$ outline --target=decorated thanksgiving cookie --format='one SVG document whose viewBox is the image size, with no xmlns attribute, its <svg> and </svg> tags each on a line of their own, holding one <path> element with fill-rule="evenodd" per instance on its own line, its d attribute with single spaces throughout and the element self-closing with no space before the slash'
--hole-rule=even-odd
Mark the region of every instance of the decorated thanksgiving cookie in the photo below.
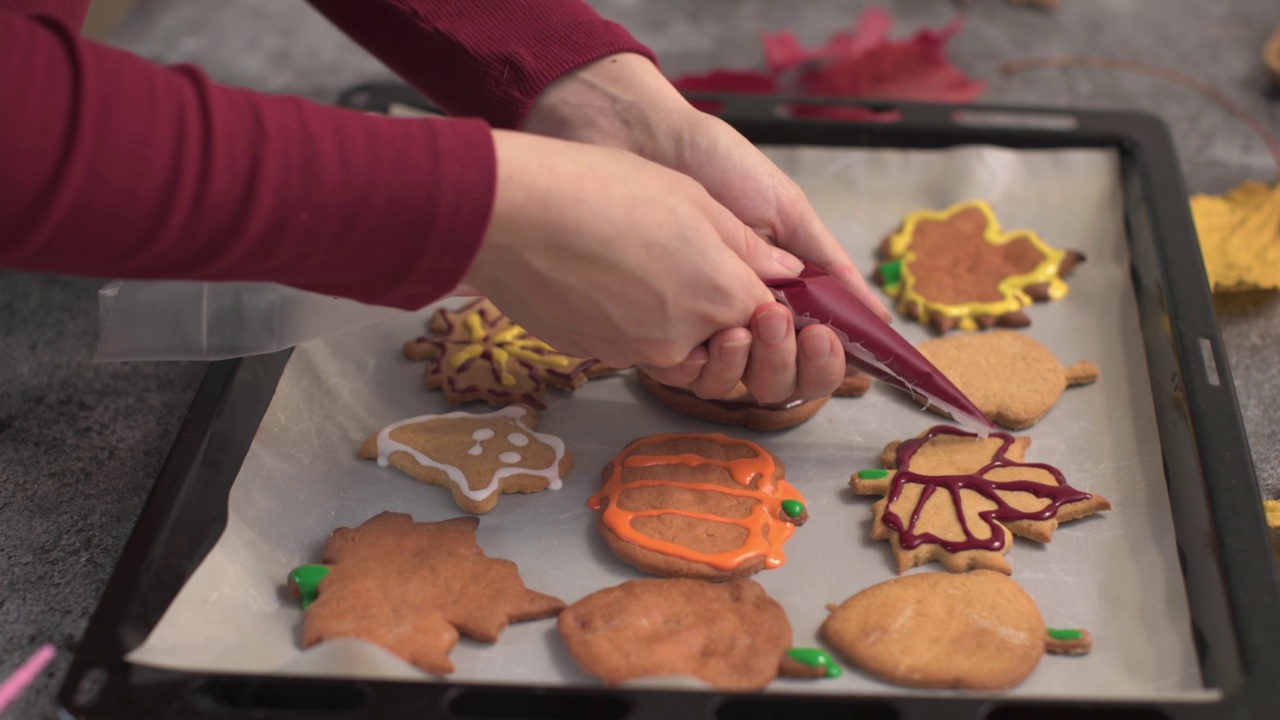
<svg viewBox="0 0 1280 720">
<path fill-rule="evenodd" d="M 722 580 L 745 577 L 765 568 L 776 568 L 784 563 L 783 544 L 808 517 L 803 496 L 785 480 L 783 463 L 758 444 L 715 433 L 709 434 L 658 434 L 635 440 L 603 468 L 601 489 L 590 498 L 588 506 L 600 513 L 597 525 L 600 535 L 619 558 L 642 570 L 661 576 Z"/>
<path fill-rule="evenodd" d="M 1004 232 L 987 202 L 977 200 L 957 204 L 941 212 L 921 211 L 907 216 L 900 229 L 881 242 L 880 263 L 875 275 L 887 293 L 898 299 L 899 312 L 944 333 L 954 328 L 973 330 L 997 325 L 1017 327 L 1031 323 L 1021 309 L 1034 301 L 1061 299 L 1069 289 L 1063 280 L 1083 258 L 1082 253 L 1053 249 L 1036 234 L 1026 230 Z"/>
<path fill-rule="evenodd" d="M 679 675 L 697 678 L 722 691 L 758 691 L 779 675 L 806 677 L 835 677 L 841 669 L 820 649 L 791 649 L 792 629 L 783 608 L 756 582 L 745 578 L 717 584 L 695 579 L 637 579 L 590 594 L 562 611 L 558 621 L 560 634 L 578 666 L 609 686 L 650 676 Z"/>
<path fill-rule="evenodd" d="M 594 359 L 576 358 L 557 351 L 531 335 L 504 315 L 489 300 L 481 298 L 473 301 L 458 311 L 442 309 L 436 312 L 429 324 L 429 334 L 406 343 L 403 351 L 410 360 L 428 360 L 425 378 L 427 388 L 440 388 L 450 403 L 458 404 L 481 399 L 497 407 L 520 403 L 540 409 L 545 408 L 542 398 L 547 386 L 568 390 L 574 390 L 590 377 L 614 371 Z"/>
<path fill-rule="evenodd" d="M 1058 524 L 1112 508 L 1108 499 L 1070 487 L 1060 471 L 1048 465 L 1022 462 L 1031 439 L 997 432 L 984 439 L 950 426 L 935 426 L 914 439 L 887 444 L 880 460 L 886 469 L 863 470 L 853 475 L 850 484 L 857 493 L 885 496 L 873 505 L 872 538 L 890 540 L 899 573 L 935 560 L 954 573 L 983 568 L 1010 574 L 1011 568 L 1003 557 L 1010 549 L 1012 534 L 1047 543 Z"/>
<path fill-rule="evenodd" d="M 563 477 L 572 466 L 572 456 L 559 438 L 548 434 L 533 432 L 538 417 L 532 409 L 522 405 L 514 405 L 485 414 L 453 413 L 415 417 L 392 424 L 366 440 L 358 452 L 361 459 L 376 459 L 381 466 L 391 465 L 424 483 L 449 488 L 458 505 L 467 512 L 482 514 L 495 508 L 500 493 L 528 493 L 561 488 Z"/>
<path fill-rule="evenodd" d="M 474 538 L 478 518 L 462 517 L 436 523 L 415 523 L 408 514 L 383 512 L 356 528 L 338 528 L 326 542 L 322 565 L 302 566 L 291 573 L 288 585 L 304 606 L 303 648 L 336 638 L 356 638 L 374 643 L 430 673 L 449 674 L 455 669 L 448 656 L 461 634 L 481 642 L 494 643 L 508 623 L 556 616 L 565 606 L 562 601 L 526 588 L 513 561 L 486 557 Z"/>
<path fill-rule="evenodd" d="M 994 330 L 990 332 L 948 336 L 927 341 L 917 346 L 919 351 L 944 374 L 992 421 L 1010 429 L 1023 429 L 1035 424 L 1049 411 L 1067 387 L 1091 383 L 1097 380 L 1100 371 L 1092 361 L 1084 360 L 1065 367 L 1045 348 L 1033 339 L 1015 331 Z"/>
<path fill-rule="evenodd" d="M 1093 644 L 1086 630 L 1046 628 L 1035 602 L 1016 582 L 1001 574 L 984 569 L 963 574 L 923 573 L 898 578 L 866 588 L 838 605 L 827 605 L 830 614 L 819 630 L 821 637 L 851 664 L 883 680 L 912 687 L 982 690 L 1005 690 L 1023 681 L 1033 671 L 1045 652 L 1076 655 L 1087 653 Z"/>
</svg>

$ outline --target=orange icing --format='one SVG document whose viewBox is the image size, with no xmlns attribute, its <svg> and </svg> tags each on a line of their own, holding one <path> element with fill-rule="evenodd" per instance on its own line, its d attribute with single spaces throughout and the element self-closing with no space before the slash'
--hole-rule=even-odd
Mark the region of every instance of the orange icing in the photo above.
<svg viewBox="0 0 1280 720">
<path fill-rule="evenodd" d="M 715 433 L 696 436 L 724 446 L 743 445 L 755 452 L 755 457 L 732 460 L 714 460 L 693 454 L 665 455 L 631 455 L 638 446 L 656 444 L 688 436 L 674 433 L 647 436 L 631 443 L 620 455 L 626 459 L 613 463 L 612 473 L 601 489 L 589 499 L 588 506 L 598 512 L 603 510 L 603 523 L 619 537 L 649 550 L 728 571 L 755 557 L 765 556 L 765 568 L 776 568 L 786 562 L 782 547 L 794 532 L 795 524 L 785 519 L 782 502 L 789 499 L 804 503 L 804 497 L 785 480 L 772 480 L 777 467 L 771 455 L 757 444 Z M 730 519 L 718 515 L 668 508 L 634 512 L 621 509 L 618 501 L 626 488 L 664 485 L 668 484 L 758 500 L 745 518 Z M 738 525 L 748 531 L 747 539 L 739 548 L 718 553 L 703 553 L 678 544 L 649 537 L 631 527 L 635 518 L 662 515 L 668 514 Z M 691 467 L 708 464 L 724 467 L 742 488 L 732 488 L 710 483 L 690 483 L 656 479 L 622 483 L 623 468 L 648 467 L 674 464 Z M 750 485 L 757 477 L 761 478 L 757 489 L 751 489 Z"/>
</svg>

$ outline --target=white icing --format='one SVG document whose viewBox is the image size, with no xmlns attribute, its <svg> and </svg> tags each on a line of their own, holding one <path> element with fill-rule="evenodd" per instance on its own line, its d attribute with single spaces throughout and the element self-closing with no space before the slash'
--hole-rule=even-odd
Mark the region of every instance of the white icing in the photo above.
<svg viewBox="0 0 1280 720">
<path fill-rule="evenodd" d="M 478 442 L 492 438 L 495 434 L 493 430 L 488 428 L 481 428 L 472 433 L 472 439 Z"/>
<path fill-rule="evenodd" d="M 524 407 L 510 406 L 490 413 L 474 414 L 460 411 L 441 415 L 424 415 L 400 421 L 385 428 L 377 434 L 378 464 L 383 467 L 388 466 L 390 454 L 397 451 L 408 453 L 421 465 L 444 471 L 464 496 L 474 501 L 482 501 L 497 491 L 502 478 L 518 474 L 528 474 L 547 478 L 549 490 L 559 490 L 563 484 L 558 472 L 566 451 L 563 441 L 556 436 L 535 432 L 521 422 L 528 412 Z M 497 469 L 487 486 L 479 490 L 471 489 L 462 470 L 454 466 L 436 461 L 417 450 L 390 438 L 390 433 L 401 427 L 431 420 L 458 418 L 482 419 L 503 418 L 511 421 L 522 431 L 527 440 L 529 436 L 551 447 L 555 456 L 546 468 L 538 469 L 510 466 Z M 477 435 L 488 433 L 483 439 L 493 438 L 493 431 L 488 429 L 476 430 L 472 437 L 478 440 Z M 506 452 L 498 458 L 505 462 Z"/>
<path fill-rule="evenodd" d="M 503 452 L 498 457 L 499 460 L 504 463 L 511 464 L 518 463 L 522 459 L 520 454 L 515 452 Z"/>
<path fill-rule="evenodd" d="M 507 435 L 507 441 L 512 445 L 519 447 L 526 446 L 529 442 L 528 437 L 520 433 L 512 433 Z"/>
<path fill-rule="evenodd" d="M 480 443 L 477 443 L 468 450 L 468 454 L 474 456 L 478 456 L 483 454 L 483 449 Z"/>
</svg>

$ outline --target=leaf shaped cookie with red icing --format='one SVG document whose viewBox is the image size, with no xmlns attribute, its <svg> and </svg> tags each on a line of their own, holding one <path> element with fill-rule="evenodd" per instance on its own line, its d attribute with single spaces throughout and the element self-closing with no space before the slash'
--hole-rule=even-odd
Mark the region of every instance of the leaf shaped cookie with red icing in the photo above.
<svg viewBox="0 0 1280 720">
<path fill-rule="evenodd" d="M 614 370 L 594 359 L 574 357 L 555 350 L 513 322 L 488 300 L 480 297 L 457 311 L 442 309 L 436 312 L 429 324 L 429 334 L 406 343 L 403 351 L 410 360 L 428 360 L 425 381 L 428 388 L 440 388 L 453 405 L 482 399 L 497 408 L 522 402 L 540 410 L 546 407 L 542 399 L 547 386 L 573 391 L 590 377 L 608 373 Z"/>
<path fill-rule="evenodd" d="M 910 441 L 889 443 L 880 458 L 886 470 L 862 470 L 849 481 L 856 493 L 884 495 L 873 506 L 872 538 L 890 540 L 899 573 L 935 560 L 954 573 L 984 568 L 1010 574 L 1012 570 L 1003 556 L 1009 551 L 1013 534 L 1046 543 L 1060 523 L 1112 508 L 1107 498 L 1070 487 L 1060 471 L 1048 465 L 1022 462 L 1031 439 L 995 432 L 985 439 L 949 426 L 935 426 Z"/>
</svg>

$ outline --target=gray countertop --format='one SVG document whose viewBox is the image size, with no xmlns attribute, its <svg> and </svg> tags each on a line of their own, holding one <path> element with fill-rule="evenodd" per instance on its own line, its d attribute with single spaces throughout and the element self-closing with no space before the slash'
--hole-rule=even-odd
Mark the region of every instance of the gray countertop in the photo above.
<svg viewBox="0 0 1280 720">
<path fill-rule="evenodd" d="M 0 271 L 0 676 L 43 642 L 55 643 L 61 655 L 5 718 L 55 717 L 55 692 L 204 373 L 204 363 L 91 364 L 97 329 L 95 281 Z M 1189 91 L 1144 77 L 1080 69 L 1036 72 L 1001 79 L 996 70 L 1003 60 L 1030 55 L 1091 54 L 1133 58 L 1172 67 L 1212 83 L 1280 136 L 1280 102 L 1265 95 L 1266 78 L 1258 60 L 1263 41 L 1280 20 L 1280 5 L 1273 0 L 1066 0 L 1057 14 L 1010 6 L 997 0 L 972 0 L 966 30 L 951 43 L 951 58 L 967 72 L 991 83 L 983 101 L 1031 105 L 1144 110 L 1162 116 L 1172 128 L 1188 184 L 1193 191 L 1222 192 L 1245 178 L 1268 179 L 1277 173 L 1261 143 L 1225 111 Z M 304 4 L 242 0 L 144 2 L 113 36 L 112 43 L 159 61 L 200 63 L 220 82 L 331 102 L 342 89 L 361 82 L 392 79 L 389 73 Z M 757 31 L 791 26 L 810 44 L 849 24 L 863 2 L 816 0 L 780 3 L 763 0 L 597 0 L 591 3 L 653 47 L 672 76 L 719 66 L 753 67 L 760 63 Z M 1263 495 L 1280 498 L 1280 363 L 1280 295 L 1257 291 L 1218 298 L 1218 313 Z M 899 19 L 898 33 L 946 23 L 956 10 L 954 2 L 885 1 Z"/>
</svg>

